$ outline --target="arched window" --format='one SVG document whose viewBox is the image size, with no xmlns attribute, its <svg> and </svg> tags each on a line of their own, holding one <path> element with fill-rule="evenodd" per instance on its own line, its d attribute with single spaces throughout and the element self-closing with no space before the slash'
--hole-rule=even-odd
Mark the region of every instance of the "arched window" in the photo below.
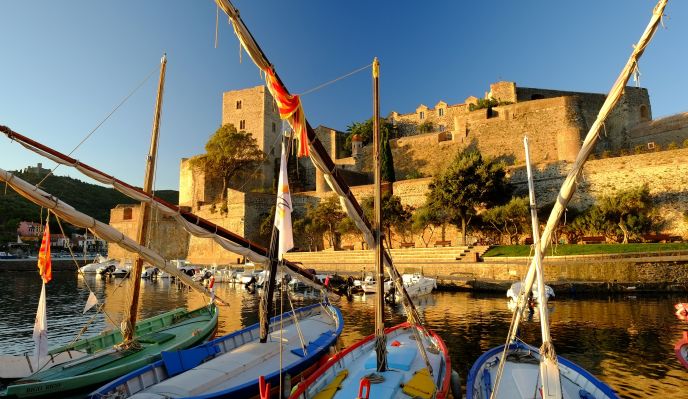
<svg viewBox="0 0 688 399">
<path fill-rule="evenodd" d="M 438 112 L 440 117 L 444 116 L 444 108 L 439 108 Z"/>
<path fill-rule="evenodd" d="M 648 107 L 645 105 L 641 105 L 640 108 L 640 119 L 643 121 L 649 120 L 649 114 Z"/>
</svg>

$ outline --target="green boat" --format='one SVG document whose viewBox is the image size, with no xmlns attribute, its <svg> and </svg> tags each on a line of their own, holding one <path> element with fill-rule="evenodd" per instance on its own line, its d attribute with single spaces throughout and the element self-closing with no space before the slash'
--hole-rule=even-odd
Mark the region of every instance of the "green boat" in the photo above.
<svg viewBox="0 0 688 399">
<path fill-rule="evenodd" d="M 139 321 L 136 325 L 135 339 L 128 345 L 122 348 L 115 346 L 123 340 L 119 330 L 103 335 L 81 340 L 69 345 L 53 349 L 49 353 L 53 355 L 70 350 L 89 353 L 87 355 L 52 367 L 11 383 L 5 390 L 0 392 L 0 397 L 24 398 L 43 397 L 63 397 L 87 394 L 92 389 L 129 372 L 160 359 L 161 352 L 188 348 L 199 344 L 213 335 L 217 327 L 218 313 L 215 305 L 210 305 L 191 311 L 181 308 L 147 319 Z"/>
</svg>

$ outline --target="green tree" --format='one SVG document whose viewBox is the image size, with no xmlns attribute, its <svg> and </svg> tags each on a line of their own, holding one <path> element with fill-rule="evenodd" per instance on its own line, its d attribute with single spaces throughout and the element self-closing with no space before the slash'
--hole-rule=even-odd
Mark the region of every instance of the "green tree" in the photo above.
<svg viewBox="0 0 688 399">
<path fill-rule="evenodd" d="M 466 232 L 471 218 L 476 212 L 478 208 L 488 207 L 503 203 L 510 195 L 510 188 L 507 182 L 505 169 L 503 164 L 494 160 L 484 160 L 478 149 L 468 148 L 459 152 L 443 174 L 437 175 L 430 184 L 426 202 L 434 210 L 444 209 L 450 221 L 461 228 L 463 245 L 466 245 Z"/>
<path fill-rule="evenodd" d="M 630 237 L 636 237 L 644 233 L 651 231 L 654 223 L 653 218 L 654 217 L 651 213 L 653 206 L 648 186 L 644 185 L 619 192 L 615 195 L 603 197 L 598 206 L 606 221 L 608 222 L 606 230 L 607 234 L 613 235 L 622 236 L 622 243 L 627 244 Z"/>
<path fill-rule="evenodd" d="M 392 183 L 396 181 L 395 175 L 393 158 L 391 148 L 389 141 L 389 131 L 385 130 L 381 135 L 380 150 L 381 152 L 380 156 L 381 170 L 381 180 L 384 182 Z"/>
<path fill-rule="evenodd" d="M 371 144 L 373 140 L 373 122 L 371 118 L 363 122 L 352 122 L 352 124 L 347 127 L 346 147 L 350 152 L 351 146 L 351 139 L 354 135 L 358 135 L 361 137 L 363 145 Z M 397 130 L 394 125 L 384 118 L 380 118 L 380 136 L 390 138 L 392 139 L 397 138 Z"/>
<path fill-rule="evenodd" d="M 316 226 L 313 222 L 312 216 L 315 208 L 312 204 L 308 203 L 306 205 L 305 213 L 301 215 L 297 213 L 293 214 L 294 217 L 293 222 L 294 238 L 307 246 L 309 251 L 318 250 L 322 242 L 322 238 L 324 231 L 321 226 Z"/>
<path fill-rule="evenodd" d="M 529 231 L 531 225 L 529 207 L 529 201 L 527 197 L 513 197 L 507 204 L 492 207 L 485 211 L 482 215 L 483 222 L 490 226 L 501 234 L 508 237 L 510 244 L 514 244 L 514 241 L 518 242 L 518 237 L 523 233 Z"/>
<path fill-rule="evenodd" d="M 226 124 L 219 128 L 210 138 L 205 146 L 206 154 L 193 158 L 191 165 L 204 168 L 210 178 L 219 178 L 222 182 L 221 200 L 224 202 L 226 198 L 227 188 L 232 181 L 237 182 L 249 179 L 254 172 L 265 160 L 265 155 L 258 146 L 256 139 L 249 132 L 239 131 L 231 124 Z"/>
<path fill-rule="evenodd" d="M 311 222 L 311 230 L 314 232 L 322 232 L 326 237 L 332 247 L 335 247 L 337 243 L 336 238 L 338 233 L 337 228 L 346 215 L 342 210 L 338 197 L 336 195 L 332 195 L 321 200 L 317 206 L 311 209 L 311 212 L 307 212 L 307 217 Z"/>
<path fill-rule="evenodd" d="M 387 246 L 391 249 L 392 233 L 392 227 L 396 228 L 398 234 L 402 236 L 403 241 L 411 227 L 412 213 L 413 209 L 410 205 L 402 205 L 400 197 L 393 195 L 383 195 L 381 205 L 382 207 L 381 212 L 382 214 L 381 229 L 385 235 Z M 363 199 L 361 205 L 368 220 L 372 222 L 374 218 L 373 216 L 374 206 L 374 197 L 368 196 Z"/>
<path fill-rule="evenodd" d="M 411 225 L 412 233 L 418 235 L 426 248 L 429 246 L 435 231 L 436 221 L 429 207 L 425 206 L 421 206 L 412 214 L 412 223 Z"/>
</svg>

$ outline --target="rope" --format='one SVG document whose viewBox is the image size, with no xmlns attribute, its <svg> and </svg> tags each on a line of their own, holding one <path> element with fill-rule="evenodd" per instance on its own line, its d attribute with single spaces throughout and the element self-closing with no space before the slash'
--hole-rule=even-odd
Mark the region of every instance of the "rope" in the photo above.
<svg viewBox="0 0 688 399">
<path fill-rule="evenodd" d="M 94 134 L 96 130 L 100 128 L 132 95 L 149 80 L 150 77 L 157 71 L 159 67 L 157 65 L 145 78 L 145 79 L 138 84 L 112 111 L 94 128 L 88 133 L 68 155 L 70 156 L 87 140 Z M 52 175 L 55 171 L 61 164 L 58 163 L 53 169 L 49 171 L 47 175 L 35 186 L 39 187 L 50 175 Z"/>
<path fill-rule="evenodd" d="M 346 74 L 340 76 L 331 80 L 314 87 L 299 94 L 302 97 L 308 94 L 312 93 L 332 84 L 338 81 L 349 77 L 370 67 L 374 64 L 369 64 L 354 70 Z"/>
</svg>

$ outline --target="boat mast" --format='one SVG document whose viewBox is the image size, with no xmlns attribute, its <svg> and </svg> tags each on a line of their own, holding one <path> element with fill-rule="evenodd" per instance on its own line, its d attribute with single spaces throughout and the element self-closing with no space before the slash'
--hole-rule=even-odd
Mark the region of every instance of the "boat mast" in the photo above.
<svg viewBox="0 0 688 399">
<path fill-rule="evenodd" d="M 544 271 L 542 265 L 542 258 L 541 248 L 539 242 L 540 237 L 532 169 L 530 161 L 528 141 L 527 137 L 524 137 L 525 158 L 526 164 L 533 238 L 533 242 L 535 250 L 533 261 L 535 265 L 537 281 L 539 311 L 541 328 L 542 340 L 540 367 L 540 377 L 543 389 L 541 394 L 543 399 L 558 399 L 562 397 L 560 375 L 555 351 L 551 339 L 549 325 L 549 317 L 547 309 L 547 295 L 544 280 Z"/>
<path fill-rule="evenodd" d="M 152 131 L 150 147 L 147 160 L 144 180 L 143 191 L 148 194 L 152 193 L 153 178 L 155 170 L 155 157 L 157 153 L 159 126 L 164 88 L 165 75 L 167 59 L 165 53 L 161 59 L 160 75 Z M 137 256 L 136 261 L 130 274 L 133 285 L 125 319 L 122 323 L 123 342 L 129 341 L 133 338 L 137 315 L 139 294 L 143 264 L 143 257 Z M 145 247 L 148 230 L 148 222 L 150 218 L 151 210 L 147 203 L 142 201 L 140 205 L 140 210 L 138 220 L 137 243 Z"/>
<path fill-rule="evenodd" d="M 380 139 L 379 112 L 379 62 L 376 56 L 373 62 L 372 74 L 373 78 L 373 134 L 374 154 L 373 158 L 374 162 L 374 218 L 373 227 L 375 247 L 375 269 L 376 289 L 375 324 L 377 367 L 377 372 L 383 372 L 387 370 L 386 344 L 386 338 L 384 328 L 384 266 L 381 230 L 381 186 Z"/>
</svg>

